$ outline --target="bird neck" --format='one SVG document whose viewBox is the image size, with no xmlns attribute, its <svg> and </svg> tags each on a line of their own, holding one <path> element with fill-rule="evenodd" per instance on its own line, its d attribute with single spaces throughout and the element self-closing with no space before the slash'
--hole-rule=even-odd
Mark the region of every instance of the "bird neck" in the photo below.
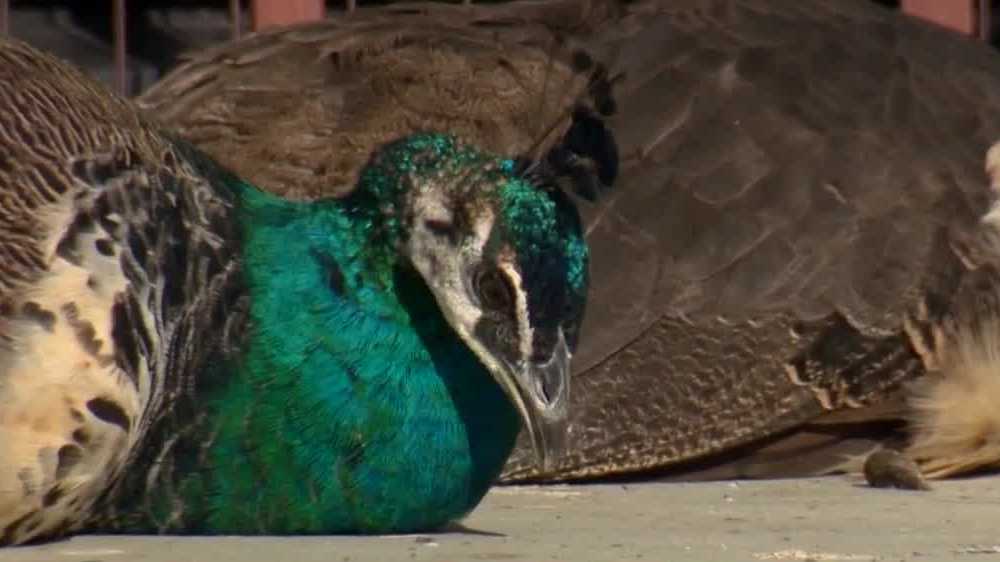
<svg viewBox="0 0 1000 562">
<path fill-rule="evenodd" d="M 397 251 L 397 226 L 378 220 L 386 206 L 349 198 L 308 203 L 288 202 L 247 186 L 240 193 L 244 276 L 250 299 L 249 334 L 241 355 L 233 360 L 230 381 L 207 398 L 218 421 L 212 451 L 220 470 L 212 487 L 226 492 L 212 495 L 204 524 L 214 532 L 245 532 L 259 526 L 291 532 L 399 532 L 431 529 L 464 514 L 478 503 L 507 460 L 520 426 L 515 409 L 492 377 L 446 322 L 428 288 Z"/>
</svg>

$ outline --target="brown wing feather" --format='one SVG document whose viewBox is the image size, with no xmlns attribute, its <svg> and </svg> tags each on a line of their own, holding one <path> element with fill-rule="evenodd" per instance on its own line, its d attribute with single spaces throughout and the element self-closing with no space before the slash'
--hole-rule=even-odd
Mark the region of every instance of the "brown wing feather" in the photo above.
<svg viewBox="0 0 1000 562">
<path fill-rule="evenodd" d="M 618 94 L 620 110 L 612 122 L 624 157 L 622 181 L 607 202 L 589 211 L 588 226 L 593 252 L 593 293 L 579 355 L 577 392 L 588 406 L 576 409 L 586 437 L 563 476 L 585 476 L 666 466 L 744 445 L 834 410 L 875 404 L 894 395 L 900 383 L 924 373 L 924 360 L 902 324 L 910 314 L 914 326 L 935 325 L 950 308 L 967 271 L 954 249 L 956 232 L 974 230 L 991 197 L 982 168 L 986 150 L 1000 134 L 1000 63 L 990 49 L 905 19 L 865 2 L 778 2 L 745 0 L 713 3 L 664 3 L 657 14 L 643 14 L 619 53 L 626 79 Z M 770 475 L 796 473 L 787 457 L 775 456 Z M 831 447 L 826 469 L 844 461 Z M 533 474 L 524 462 L 515 474 Z"/>
<path fill-rule="evenodd" d="M 126 108 L 125 103 L 71 69 L 17 42 L 3 41 L 0 45 L 0 107 L 5 108 L 0 114 L 0 253 L 0 304 L 11 298 L 15 290 L 33 281 L 47 266 L 46 249 L 41 246 L 48 233 L 40 212 L 65 196 L 74 186 L 65 169 L 71 157 L 83 153 L 93 154 L 99 146 L 122 142 L 120 130 L 134 128 L 139 131 L 137 113 Z"/>
<path fill-rule="evenodd" d="M 210 184 L 229 177 L 192 151 L 148 126 L 135 108 L 69 66 L 22 43 L 0 38 L 0 546 L 55 536 L 93 524 L 98 511 L 111 508 L 125 483 L 147 485 L 145 459 L 163 459 L 153 447 L 172 447 L 172 440 L 146 436 L 155 432 L 177 433 L 182 424 L 195 423 L 181 404 L 191 396 L 191 378 L 207 354 L 233 343 L 243 332 L 227 328 L 242 325 L 245 299 L 231 288 L 239 277 L 232 246 L 216 242 L 235 239 L 236 222 L 228 220 L 230 201 Z M 206 335 L 227 333 L 235 334 L 225 342 L 205 343 Z"/>
<path fill-rule="evenodd" d="M 441 4 L 405 5 L 360 10 L 348 17 L 258 34 L 246 40 L 199 53 L 137 100 L 151 114 L 178 129 L 188 138 L 219 157 L 222 162 L 259 184 L 290 197 L 315 197 L 342 192 L 354 184 L 355 175 L 376 146 L 418 129 L 449 130 L 501 154 L 519 154 L 531 145 L 547 125 L 564 130 L 567 111 L 586 86 L 586 80 L 575 76 L 564 55 L 572 51 L 559 44 L 557 31 L 586 30 L 602 17 L 604 3 L 557 0 L 491 9 Z"/>
<path fill-rule="evenodd" d="M 1000 134 L 1000 63 L 987 48 L 907 20 L 864 1 L 719 0 L 711 2 L 653 1 L 631 4 L 623 17 L 597 3 L 546 2 L 475 8 L 429 6 L 364 10 L 358 15 L 266 34 L 200 54 L 143 97 L 141 104 L 260 185 L 299 197 L 344 190 L 373 145 L 418 127 L 448 128 L 502 153 L 521 147 L 573 100 L 561 60 L 548 86 L 551 104 L 540 120 L 536 111 L 555 29 L 574 37 L 625 77 L 617 86 L 618 113 L 611 121 L 623 157 L 621 182 L 608 199 L 584 209 L 593 255 L 593 290 L 576 365 L 573 413 L 578 448 L 556 478 L 596 476 L 669 466 L 775 436 L 833 410 L 878 406 L 933 361 L 933 343 L 923 339 L 948 310 L 968 269 L 953 249 L 956 241 L 973 228 L 991 200 L 981 165 L 987 148 Z M 537 477 L 527 454 L 514 457 L 507 478 Z M 777 454 L 769 468 L 766 454 L 753 473 L 775 475 L 789 456 Z M 826 468 L 842 460 L 831 449 Z"/>
<path fill-rule="evenodd" d="M 139 410 L 135 390 L 127 375 L 113 365 L 114 350 L 107 328 L 112 296 L 105 295 L 122 284 L 113 274 L 101 279 L 102 287 L 85 288 L 89 272 L 75 256 L 60 258 L 60 239 L 92 241 L 86 234 L 70 235 L 77 204 L 86 205 L 92 193 L 74 171 L 76 162 L 95 161 L 116 147 L 133 148 L 139 153 L 149 147 L 137 113 L 77 72 L 22 44 L 0 38 L 0 545 L 23 542 L 39 536 L 59 534 L 84 525 L 88 511 L 126 460 L 132 433 L 125 423 L 107 423 L 107 419 L 137 419 Z"/>
</svg>

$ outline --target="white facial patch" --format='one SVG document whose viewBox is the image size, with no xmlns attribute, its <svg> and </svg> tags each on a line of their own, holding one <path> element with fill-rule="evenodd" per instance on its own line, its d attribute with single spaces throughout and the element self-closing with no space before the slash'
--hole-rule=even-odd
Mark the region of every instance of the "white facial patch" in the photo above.
<svg viewBox="0 0 1000 562">
<path fill-rule="evenodd" d="M 517 323 L 519 337 L 519 348 L 522 358 L 526 361 L 531 357 L 533 344 L 533 330 L 530 324 L 527 302 L 527 294 L 522 285 L 522 277 L 512 263 L 502 262 L 497 266 L 508 278 L 514 289 L 515 319 Z"/>
<path fill-rule="evenodd" d="M 414 224 L 405 249 L 413 265 L 422 276 L 436 299 L 447 321 L 466 340 L 470 340 L 475 326 L 482 316 L 482 311 L 472 297 L 472 290 L 466 275 L 473 265 L 481 261 L 484 247 L 491 233 L 496 218 L 486 210 L 476 217 L 470 233 L 460 239 L 458 248 L 454 246 L 455 241 L 430 226 L 428 222 L 438 221 L 442 224 L 453 224 L 454 218 L 453 206 L 446 189 L 419 189 L 413 198 L 412 209 L 414 216 L 418 218 Z"/>
<path fill-rule="evenodd" d="M 419 189 L 413 203 L 413 211 L 416 216 L 421 218 L 426 223 L 436 223 L 440 225 L 451 226 L 454 221 L 454 212 L 451 203 L 446 194 L 439 190 L 427 189 L 426 187 Z"/>
</svg>

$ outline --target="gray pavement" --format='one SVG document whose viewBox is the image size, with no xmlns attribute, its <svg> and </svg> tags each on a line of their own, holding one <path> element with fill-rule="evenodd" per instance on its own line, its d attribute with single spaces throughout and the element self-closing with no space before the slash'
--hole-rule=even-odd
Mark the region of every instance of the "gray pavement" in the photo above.
<svg viewBox="0 0 1000 562">
<path fill-rule="evenodd" d="M 0 562 L 238 562 L 481 561 L 696 561 L 700 562 L 755 561 L 850 561 L 987 562 L 1000 560 L 1000 478 L 985 478 L 937 483 L 933 492 L 908 492 L 870 489 L 847 477 L 816 480 L 681 484 L 648 484 L 496 488 L 463 523 L 465 530 L 440 534 L 381 537 L 249 537 L 79 537 L 43 546 L 0 550 Z"/>
</svg>

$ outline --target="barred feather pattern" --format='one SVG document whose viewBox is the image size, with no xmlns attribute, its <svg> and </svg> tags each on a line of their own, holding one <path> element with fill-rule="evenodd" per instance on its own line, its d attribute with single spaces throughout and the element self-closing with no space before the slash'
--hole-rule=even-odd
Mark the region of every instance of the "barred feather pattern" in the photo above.
<svg viewBox="0 0 1000 562">
<path fill-rule="evenodd" d="M 0 544 L 14 544 L 62 534 L 90 524 L 93 514 L 112 504 L 124 475 L 142 459 L 156 455 L 141 448 L 145 436 L 173 418 L 170 413 L 182 400 L 193 366 L 202 360 L 205 334 L 238 337 L 240 298 L 231 288 L 240 271 L 233 260 L 233 227 L 226 218 L 233 205 L 224 192 L 212 189 L 207 178 L 228 179 L 224 173 L 197 159 L 189 148 L 148 125 L 129 105 L 75 70 L 23 44 L 3 39 L 0 43 Z"/>
</svg>

